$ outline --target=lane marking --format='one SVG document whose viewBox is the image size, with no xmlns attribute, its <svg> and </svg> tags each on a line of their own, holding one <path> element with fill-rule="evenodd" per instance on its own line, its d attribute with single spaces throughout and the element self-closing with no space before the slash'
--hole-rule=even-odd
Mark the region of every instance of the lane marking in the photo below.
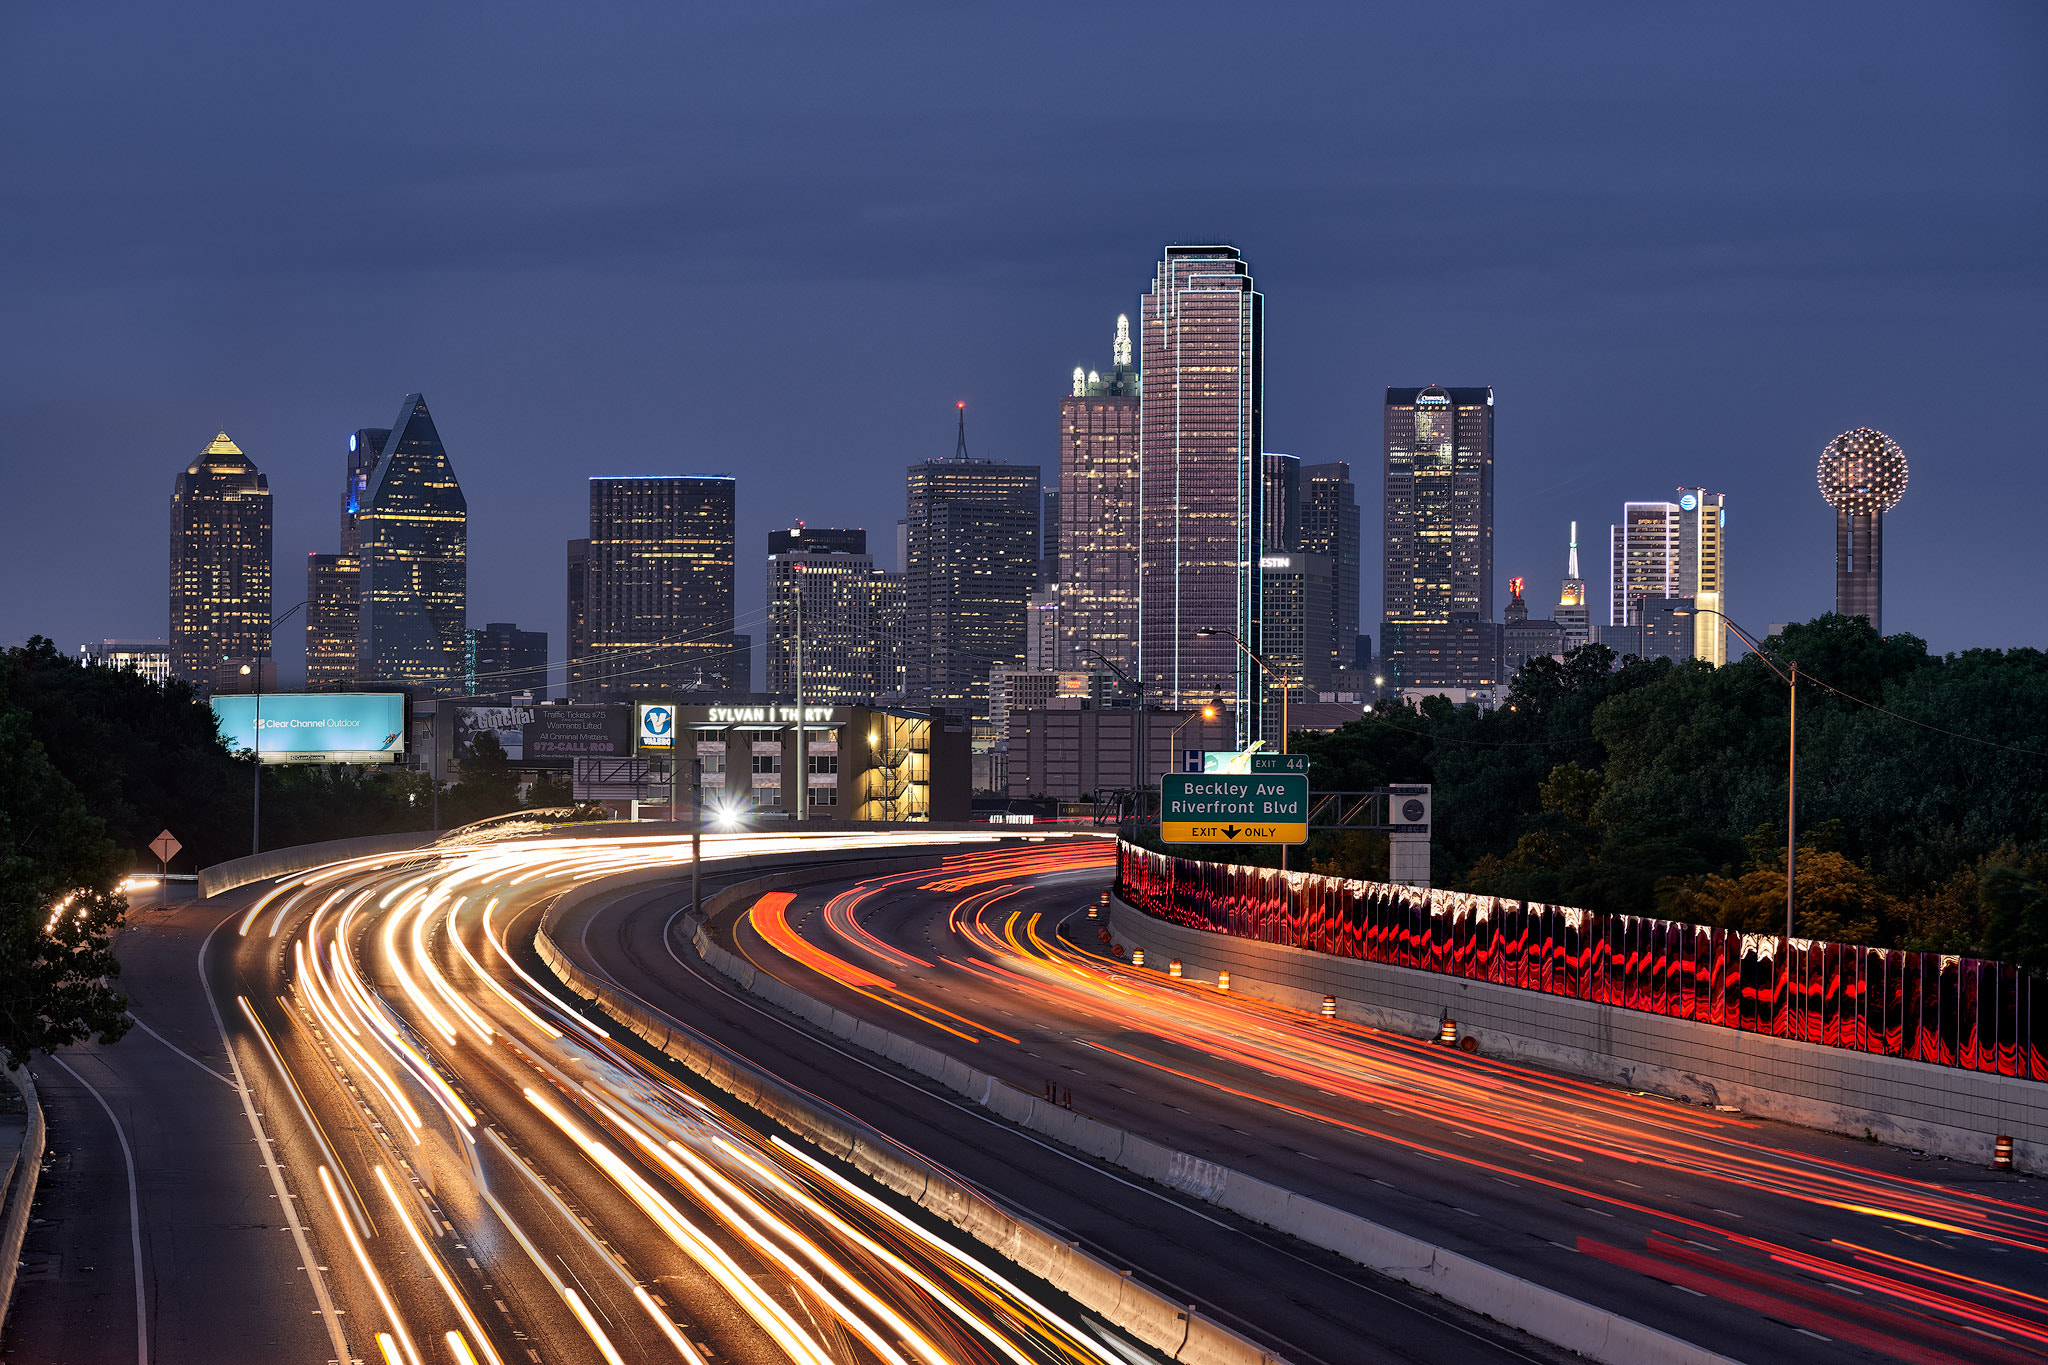
<svg viewBox="0 0 2048 1365">
<path fill-rule="evenodd" d="M 197 1059 L 160 1034 L 139 1017 L 131 1011 L 126 1011 L 126 1017 L 153 1038 L 179 1056 L 232 1088 L 236 1085 L 232 1079 Z"/>
<path fill-rule="evenodd" d="M 674 922 L 689 910 L 681 906 L 671 914 L 659 933 L 664 949 L 678 966 L 730 1000 L 809 1046 L 820 1046 L 890 1081 L 955 1110 L 1008 1135 L 1019 1138 L 1089 1172 L 1261 1246 L 1279 1256 L 1311 1268 L 1433 1324 L 1457 1332 L 1506 1357 L 1538 1363 L 1538 1358 L 1476 1331 L 1444 1313 L 1430 1311 L 1423 1305 L 1376 1287 L 1364 1279 L 1297 1254 L 1252 1232 L 1249 1227 L 1238 1227 L 1164 1194 L 1155 1187 L 1142 1185 L 1059 1146 L 971 1104 L 956 1101 L 894 1073 L 794 1023 L 783 1020 L 700 961 L 695 967 L 676 953 L 671 941 Z M 1217 1318 L 1234 1320 L 1261 1336 L 1277 1340 L 1277 1334 L 1214 1302 L 1197 1300 Z M 976 1182 L 971 1182 L 999 1206 L 1017 1209 L 1045 1226 L 1061 1228 L 1057 1222 L 1032 1213 L 1026 1206 Z M 590 919 L 620 904 L 628 895 L 643 888 L 629 888 L 617 898 L 593 909 Z M 1189 1292 L 1164 1277 L 1154 1275 L 1154 1279 L 1179 1294 Z M 1361 1273 L 1379 1278 L 1378 1273 L 1360 1265 Z M 583 946 L 588 954 L 586 922 Z M 1293 1353 L 1297 1358 L 1306 1354 L 1297 1349 Z M 689 1030 L 682 1020 L 673 1021 Z M 594 954 L 586 959 L 594 964 Z"/>
<path fill-rule="evenodd" d="M 253 1105 L 251 1093 L 227 1033 L 223 1019 L 205 973 L 206 956 L 212 940 L 221 927 L 218 923 L 202 942 L 195 963 L 201 985 L 236 1080 L 239 1097 L 289 1226 L 327 1328 L 337 1361 L 352 1360 L 339 1320 L 340 1313 L 334 1306 L 311 1249 L 307 1234 L 283 1180 L 281 1169 Z"/>
<path fill-rule="evenodd" d="M 125 1131 L 108 1102 L 89 1082 L 60 1055 L 51 1052 L 51 1059 L 64 1069 L 92 1096 L 106 1114 L 115 1131 L 126 1165 L 131 1225 L 131 1243 L 134 1265 L 138 1365 L 148 1365 L 149 1358 L 144 1266 L 140 1235 L 139 1195 L 134 1159 Z"/>
</svg>

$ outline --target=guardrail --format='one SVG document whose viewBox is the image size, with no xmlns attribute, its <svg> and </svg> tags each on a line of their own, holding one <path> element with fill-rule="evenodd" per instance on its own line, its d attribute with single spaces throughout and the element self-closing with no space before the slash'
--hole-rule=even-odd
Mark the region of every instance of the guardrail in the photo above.
<svg viewBox="0 0 2048 1365">
<path fill-rule="evenodd" d="M 1747 1032 L 2008 1077 L 2048 1082 L 2048 980 L 1996 961 L 1776 936 L 1478 895 L 1171 857 L 1119 841 L 1118 894 L 1146 913 L 1185 927 L 1625 1008 Z"/>
<path fill-rule="evenodd" d="M 46 1127 L 33 1080 L 25 1068 L 9 1068 L 8 1080 L 19 1090 L 26 1104 L 27 1126 L 22 1147 L 15 1156 L 4 1183 L 6 1212 L 0 1226 L 0 1332 L 4 1332 L 16 1283 L 26 1229 L 39 1182 L 40 1169 L 46 1145 Z"/>
<path fill-rule="evenodd" d="M 431 832 L 414 832 L 321 842 L 287 847 L 234 859 L 202 869 L 198 875 L 198 895 L 203 898 L 255 882 L 272 879 L 344 859 L 369 856 L 420 847 L 433 842 L 438 836 Z"/>
</svg>

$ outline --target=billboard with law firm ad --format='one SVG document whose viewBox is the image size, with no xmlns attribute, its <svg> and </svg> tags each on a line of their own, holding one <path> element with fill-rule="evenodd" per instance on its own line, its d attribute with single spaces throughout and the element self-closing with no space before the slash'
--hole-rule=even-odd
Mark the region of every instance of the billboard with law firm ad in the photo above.
<svg viewBox="0 0 2048 1365">
<path fill-rule="evenodd" d="M 406 698 L 402 693 L 268 693 L 260 694 L 217 695 L 210 700 L 219 730 L 232 751 L 245 754 L 254 748 L 261 763 L 328 763 L 377 764 L 401 761 L 405 750 Z"/>
</svg>

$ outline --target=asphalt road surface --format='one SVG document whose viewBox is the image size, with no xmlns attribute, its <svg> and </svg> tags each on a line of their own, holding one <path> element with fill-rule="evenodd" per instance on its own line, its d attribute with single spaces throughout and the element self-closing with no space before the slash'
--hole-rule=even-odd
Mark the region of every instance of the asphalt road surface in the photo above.
<svg viewBox="0 0 2048 1365">
<path fill-rule="evenodd" d="M 39 1068 L 55 1151 L 4 1351 L 19 1361 L 278 1360 L 402 1362 L 797 1361 L 812 1365 L 953 1361 L 1141 1361 L 1157 1358 L 980 1248 L 695 1093 L 582 1019 L 517 963 L 535 917 L 565 891 L 606 872 L 685 863 L 688 841 L 581 839 L 467 847 L 362 860 L 252 890 L 246 905 L 139 914 L 120 942 L 139 1028 L 117 1047 L 73 1049 Z M 712 854 L 800 848 L 806 857 L 859 856 L 903 838 L 713 841 Z"/>
<path fill-rule="evenodd" d="M 1157 961 L 1138 969 L 1106 957 L 1081 907 L 1109 885 L 1108 867 L 1067 871 L 1055 852 L 966 858 L 948 870 L 779 895 L 716 927 L 729 945 L 794 986 L 1041 1095 L 1046 1087 L 1104 1121 L 1360 1214 L 1743 1360 L 2023 1360 L 2048 1350 L 2048 1224 L 2040 1181 L 1618 1089 L 1220 994 L 1213 982 L 1171 981 Z M 665 924 L 659 906 L 618 903 L 590 936 L 592 944 L 635 943 L 643 960 Z"/>
</svg>

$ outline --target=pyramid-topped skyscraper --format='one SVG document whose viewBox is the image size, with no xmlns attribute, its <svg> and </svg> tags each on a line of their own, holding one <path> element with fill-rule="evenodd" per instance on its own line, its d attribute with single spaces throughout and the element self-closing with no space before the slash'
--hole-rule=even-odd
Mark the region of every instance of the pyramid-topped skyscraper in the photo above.
<svg viewBox="0 0 2048 1365">
<path fill-rule="evenodd" d="M 272 507 L 266 478 L 223 430 L 176 478 L 171 509 L 169 632 L 172 674 L 203 687 L 211 686 L 224 660 L 266 658 L 271 654 L 270 623 L 272 604 Z"/>
<path fill-rule="evenodd" d="M 408 394 L 372 472 L 357 521 L 361 567 L 357 675 L 361 681 L 447 692 L 459 691 L 463 682 L 466 620 L 466 501 L 422 393 Z"/>
</svg>

